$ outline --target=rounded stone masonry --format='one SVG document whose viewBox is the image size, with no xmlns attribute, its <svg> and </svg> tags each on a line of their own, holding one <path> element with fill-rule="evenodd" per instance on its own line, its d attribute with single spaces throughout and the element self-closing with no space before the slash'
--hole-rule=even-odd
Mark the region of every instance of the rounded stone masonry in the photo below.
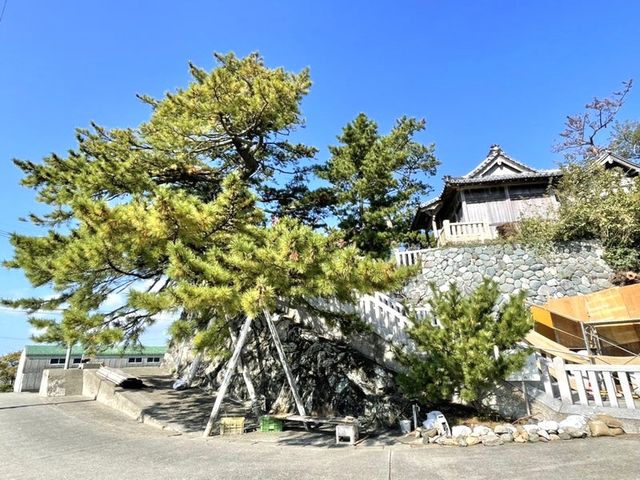
<svg viewBox="0 0 640 480">
<path fill-rule="evenodd" d="M 451 282 L 455 282 L 463 292 L 470 293 L 487 277 L 496 281 L 504 298 L 519 291 L 525 291 L 527 300 L 539 304 L 545 303 L 548 299 L 595 292 L 612 286 L 610 279 L 613 273 L 602 257 L 603 249 L 596 242 L 568 242 L 545 250 L 522 245 L 496 244 L 428 249 L 422 255 L 422 271 L 405 288 L 405 294 L 415 302 L 426 303 L 431 291 L 428 284 L 434 283 L 440 291 L 444 291 Z"/>
</svg>

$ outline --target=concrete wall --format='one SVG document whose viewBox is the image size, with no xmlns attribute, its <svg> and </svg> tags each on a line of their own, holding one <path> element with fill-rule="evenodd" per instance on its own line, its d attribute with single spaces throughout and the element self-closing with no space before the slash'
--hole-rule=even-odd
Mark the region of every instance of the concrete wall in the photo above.
<svg viewBox="0 0 640 480">
<path fill-rule="evenodd" d="M 54 396 L 65 396 L 82 395 L 83 389 L 83 371 L 79 369 L 71 369 L 67 370 L 55 369 L 47 369 L 42 372 L 42 377 L 39 392 L 40 395 L 49 397 Z"/>
<path fill-rule="evenodd" d="M 96 369 L 81 370 L 83 377 L 82 395 L 93 399 L 107 406 L 115 409 L 125 414 L 134 419 L 142 421 L 144 416 L 142 411 L 142 407 L 122 394 L 122 389 L 109 382 L 101 380 L 96 374 Z"/>
<path fill-rule="evenodd" d="M 450 282 L 455 282 L 463 291 L 468 292 L 476 288 L 484 277 L 490 277 L 498 283 L 500 291 L 506 296 L 517 291 L 526 290 L 528 300 L 540 304 L 545 303 L 548 299 L 590 293 L 614 286 L 608 281 L 613 273 L 602 257 L 603 250 L 597 244 L 588 242 L 571 242 L 544 252 L 531 247 L 506 244 L 495 244 L 464 247 L 434 248 L 425 252 L 422 257 L 423 271 L 405 289 L 405 293 L 415 302 L 425 304 L 430 295 L 429 283 L 433 282 L 442 291 L 448 290 Z"/>
<path fill-rule="evenodd" d="M 27 357 L 24 350 L 23 351 L 18 368 L 14 390 L 15 392 L 28 391 L 39 391 L 42 380 L 43 371 L 48 370 L 64 370 L 64 364 L 51 364 L 51 358 L 63 358 L 59 356 L 39 356 Z M 156 367 L 161 366 L 164 359 L 163 355 L 133 355 L 122 357 L 110 356 L 96 356 L 94 360 L 112 368 L 143 367 Z M 138 363 L 129 363 L 129 357 L 138 357 L 142 358 L 142 362 Z M 78 362 L 70 364 L 70 369 L 77 370 L 80 365 Z M 148 358 L 160 358 L 160 363 L 149 362 Z M 82 357 L 75 355 L 70 360 L 76 359 L 80 360 Z"/>
</svg>

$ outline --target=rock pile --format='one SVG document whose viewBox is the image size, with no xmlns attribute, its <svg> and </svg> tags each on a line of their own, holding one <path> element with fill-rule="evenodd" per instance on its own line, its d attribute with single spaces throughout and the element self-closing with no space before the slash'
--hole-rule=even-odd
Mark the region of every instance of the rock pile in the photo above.
<svg viewBox="0 0 640 480">
<path fill-rule="evenodd" d="M 280 337 L 307 413 L 320 416 L 357 416 L 362 428 L 371 431 L 393 427 L 403 412 L 411 409 L 409 402 L 400 395 L 393 373 L 371 359 L 363 355 L 346 343 L 320 334 L 302 325 L 284 318 L 277 323 Z M 248 369 L 257 393 L 263 400 L 263 408 L 270 413 L 295 411 L 295 406 L 281 365 L 266 326 L 260 318 L 256 318 L 241 358 Z M 203 361 L 197 372 L 193 386 L 215 391 L 221 383 L 227 358 L 221 357 L 211 360 Z M 190 365 L 193 357 L 191 345 L 175 345 L 171 352 L 175 372 L 178 377 L 184 376 Z M 236 376 L 228 392 L 230 396 L 241 399 L 249 399 L 241 374 Z M 178 361 L 182 358 L 190 358 L 186 361 Z"/>
<path fill-rule="evenodd" d="M 466 447 L 481 444 L 485 446 L 497 446 L 509 443 L 533 443 L 575 439 L 579 438 L 620 435 L 625 433 L 621 421 L 608 415 L 597 415 L 590 417 L 579 415 L 571 415 L 559 422 L 547 420 L 522 425 L 498 424 L 491 428 L 484 425 L 477 425 L 472 428 L 465 425 L 452 426 L 452 435 L 448 437 L 444 435 L 439 435 L 436 429 L 418 429 L 416 435 L 421 435 L 423 444 L 431 444 Z"/>
</svg>

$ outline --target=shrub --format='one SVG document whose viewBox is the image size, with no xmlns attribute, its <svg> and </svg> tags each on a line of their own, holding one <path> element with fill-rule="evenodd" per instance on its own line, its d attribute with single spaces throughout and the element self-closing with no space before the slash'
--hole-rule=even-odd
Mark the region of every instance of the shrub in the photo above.
<svg viewBox="0 0 640 480">
<path fill-rule="evenodd" d="M 428 317 L 421 319 L 414 318 L 414 325 L 408 332 L 416 347 L 416 353 L 401 353 L 400 357 L 407 370 L 398 380 L 407 394 L 429 402 L 448 401 L 456 394 L 466 401 L 473 402 L 482 400 L 488 388 L 522 366 L 526 354 L 526 350 L 513 350 L 516 345 L 532 327 L 530 314 L 524 303 L 524 293 L 511 296 L 499 306 L 500 295 L 496 282 L 487 279 L 470 295 L 465 296 L 455 284 L 451 284 L 447 292 L 441 293 L 432 285 L 433 296 L 429 303 L 431 308 Z M 498 347 L 499 355 L 495 355 L 494 347 Z"/>
</svg>

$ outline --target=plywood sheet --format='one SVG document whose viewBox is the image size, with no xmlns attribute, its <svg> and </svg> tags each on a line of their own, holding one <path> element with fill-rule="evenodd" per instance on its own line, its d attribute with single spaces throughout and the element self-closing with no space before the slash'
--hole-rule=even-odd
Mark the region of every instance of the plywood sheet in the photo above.
<svg viewBox="0 0 640 480">
<path fill-rule="evenodd" d="M 619 289 L 610 289 L 585 296 L 585 301 L 587 309 L 587 318 L 584 319 L 584 322 L 606 320 L 617 320 L 630 319 L 629 314 Z"/>
<path fill-rule="evenodd" d="M 546 305 L 549 309 L 558 314 L 572 319 L 579 320 L 585 319 L 587 317 L 587 313 L 584 296 L 576 296 L 572 297 L 567 297 L 549 300 Z"/>
<path fill-rule="evenodd" d="M 640 318 L 640 284 L 634 284 L 636 285 L 631 285 L 620 288 L 620 293 L 629 314 L 631 318 Z"/>
</svg>

